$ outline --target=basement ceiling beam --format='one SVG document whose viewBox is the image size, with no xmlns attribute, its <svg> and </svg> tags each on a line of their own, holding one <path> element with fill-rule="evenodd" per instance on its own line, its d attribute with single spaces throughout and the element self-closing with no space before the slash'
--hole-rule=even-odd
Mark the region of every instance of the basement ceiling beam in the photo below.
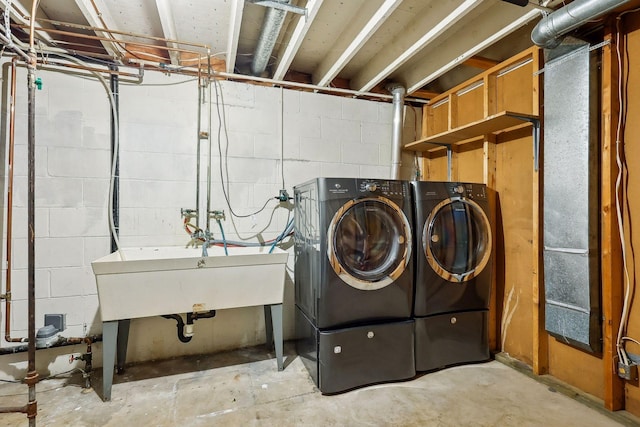
<svg viewBox="0 0 640 427">
<path fill-rule="evenodd" d="M 456 3 L 441 1 L 435 2 L 429 13 L 420 13 L 417 19 L 407 28 L 394 38 L 388 46 L 371 60 L 367 66 L 351 79 L 352 88 L 359 91 L 367 91 L 386 78 L 425 47 L 434 41 L 442 33 L 454 25 L 483 1 L 480 0 L 466 0 L 453 9 Z M 429 29 L 425 34 L 424 29 Z"/>
<path fill-rule="evenodd" d="M 244 8 L 245 0 L 232 0 L 230 17 L 229 22 L 229 29 L 227 38 L 226 59 L 226 73 L 234 73 L 241 25 Z"/>
<path fill-rule="evenodd" d="M 170 0 L 156 0 L 156 6 L 161 23 L 163 33 L 165 38 L 173 40 L 177 40 L 177 33 L 170 4 Z M 169 51 L 170 60 L 172 65 L 180 66 L 180 54 L 176 51 Z M 173 48 L 178 48 L 177 43 L 167 42 L 167 46 Z"/>
<path fill-rule="evenodd" d="M 438 49 L 438 47 L 426 52 L 421 62 L 413 61 L 406 66 L 406 71 L 399 73 L 400 80 L 405 82 L 407 89 L 407 93 L 411 93 L 431 82 L 506 36 L 541 15 L 539 10 L 534 9 L 506 8 L 501 13 L 494 6 L 485 12 L 482 17 L 478 18 L 447 39 L 447 49 Z"/>
<path fill-rule="evenodd" d="M 429 100 L 438 96 L 442 93 L 422 89 L 420 89 L 413 92 L 413 96 L 419 98 L 429 99 Z"/>
<path fill-rule="evenodd" d="M 497 61 L 482 57 L 478 56 L 473 56 L 464 61 L 463 65 L 467 66 L 481 69 L 486 70 L 494 67 L 500 63 Z"/>
<path fill-rule="evenodd" d="M 320 86 L 327 86 L 359 51 L 362 47 L 375 33 L 378 29 L 402 2 L 402 0 L 385 0 L 361 29 L 355 25 L 348 27 L 345 31 L 338 39 L 338 43 L 323 60 L 319 65 L 313 75 L 313 83 Z M 359 15 L 367 15 L 367 11 L 361 11 Z M 368 2 L 368 6 L 375 5 L 375 3 Z M 352 35 L 353 31 L 357 34 Z"/>
<path fill-rule="evenodd" d="M 301 45 L 319 10 L 324 0 L 308 0 L 306 7 L 306 15 L 299 17 L 295 28 L 292 33 L 291 37 L 283 51 L 279 56 L 277 66 L 273 76 L 274 80 L 279 80 L 283 79 Z"/>
<path fill-rule="evenodd" d="M 105 5 L 102 0 L 76 0 L 74 1 L 91 27 L 109 29 L 114 29 L 113 27 L 109 28 L 108 23 L 115 22 L 110 15 Z M 116 42 L 104 41 L 101 42 L 107 53 L 119 61 L 123 56 L 123 52 Z M 102 37 L 113 38 L 111 34 L 97 30 L 95 33 Z"/>
</svg>

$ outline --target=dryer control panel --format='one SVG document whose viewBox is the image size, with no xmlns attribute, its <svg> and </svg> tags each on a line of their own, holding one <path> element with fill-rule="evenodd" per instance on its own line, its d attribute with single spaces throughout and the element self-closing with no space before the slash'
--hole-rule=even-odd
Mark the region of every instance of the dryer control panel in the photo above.
<svg viewBox="0 0 640 427">
<path fill-rule="evenodd" d="M 358 188 L 360 193 L 373 193 L 390 197 L 400 197 L 405 196 L 406 186 L 403 185 L 401 181 L 389 180 L 363 180 L 358 182 Z"/>
<path fill-rule="evenodd" d="M 471 199 L 486 199 L 486 187 L 483 185 L 468 183 L 449 183 L 448 189 L 450 196 L 454 196 L 465 197 Z"/>
</svg>

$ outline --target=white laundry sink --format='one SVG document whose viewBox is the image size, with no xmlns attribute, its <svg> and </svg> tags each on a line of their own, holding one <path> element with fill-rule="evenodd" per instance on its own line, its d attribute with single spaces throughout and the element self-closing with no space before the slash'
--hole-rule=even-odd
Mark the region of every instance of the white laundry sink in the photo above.
<svg viewBox="0 0 640 427">
<path fill-rule="evenodd" d="M 102 321 L 137 318 L 176 313 L 185 313 L 250 306 L 281 304 L 283 300 L 285 267 L 289 253 L 278 248 L 269 253 L 270 247 L 228 247 L 228 257 L 224 253 L 224 247 L 208 247 L 208 257 L 202 257 L 202 248 L 168 247 L 154 247 L 126 248 L 91 262 L 96 279 Z"/>
<path fill-rule="evenodd" d="M 103 328 L 103 400 L 110 401 L 116 353 L 119 371 L 123 371 L 126 357 L 130 319 L 161 315 L 186 313 L 251 306 L 265 306 L 266 342 L 274 344 L 278 370 L 283 370 L 282 306 L 284 291 L 285 272 L 288 253 L 278 248 L 269 253 L 269 247 L 228 248 L 228 257 L 224 252 L 224 247 L 208 247 L 208 256 L 202 257 L 202 248 L 168 247 L 158 247 L 126 248 L 92 262 L 93 270 L 96 278 Z"/>
</svg>

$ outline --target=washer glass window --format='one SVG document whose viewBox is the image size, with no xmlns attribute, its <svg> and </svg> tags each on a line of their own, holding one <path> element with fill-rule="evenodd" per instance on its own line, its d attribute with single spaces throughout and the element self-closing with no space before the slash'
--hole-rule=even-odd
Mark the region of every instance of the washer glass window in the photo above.
<svg viewBox="0 0 640 427">
<path fill-rule="evenodd" d="M 491 248 L 491 235 L 490 226 L 486 215 L 475 202 L 462 199 L 446 200 L 436 207 L 425 225 L 423 240 L 426 255 L 429 262 L 436 272 L 447 279 L 455 278 L 459 281 L 468 280 L 478 274 L 484 267 L 489 259 Z"/>
<path fill-rule="evenodd" d="M 411 241 L 409 224 L 403 212 L 392 202 L 381 199 L 362 199 L 346 205 L 334 218 L 331 229 L 329 256 L 333 260 L 332 265 L 334 269 L 346 283 L 360 289 L 378 289 L 391 283 L 400 275 L 408 263 Z"/>
</svg>

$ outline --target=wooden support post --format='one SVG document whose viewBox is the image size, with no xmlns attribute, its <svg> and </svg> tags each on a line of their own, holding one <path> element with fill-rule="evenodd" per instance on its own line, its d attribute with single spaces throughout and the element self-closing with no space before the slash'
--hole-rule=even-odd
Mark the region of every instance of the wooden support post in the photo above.
<svg viewBox="0 0 640 427">
<path fill-rule="evenodd" d="M 543 223 L 542 219 L 543 205 L 542 191 L 543 187 L 543 175 L 540 167 L 533 171 L 532 212 L 532 289 L 533 311 L 533 372 L 537 375 L 542 375 L 548 373 L 548 358 L 549 354 L 548 343 L 548 335 L 545 328 L 545 308 L 544 303 L 545 299 L 543 273 L 542 251 L 543 247 L 541 227 Z M 533 114 L 541 117 L 542 113 L 540 106 L 542 98 L 542 75 L 534 75 L 532 85 L 532 108 Z M 536 48 L 532 50 L 533 71 L 537 71 L 543 67 L 542 51 Z M 543 151 L 542 136 L 539 145 L 539 161 L 542 166 Z"/>
<path fill-rule="evenodd" d="M 489 189 L 491 211 L 494 216 L 491 220 L 492 228 L 492 247 L 495 255 L 497 245 L 497 233 L 495 217 L 497 208 L 495 195 L 496 181 L 496 161 L 497 157 L 496 148 L 496 136 L 493 134 L 485 135 L 483 146 L 483 182 Z M 492 263 L 491 282 L 491 292 L 489 306 L 489 334 L 488 332 L 489 347 L 491 351 L 498 351 L 499 347 L 498 340 L 497 298 L 496 275 L 496 264 L 494 255 L 494 262 Z"/>
<path fill-rule="evenodd" d="M 603 314 L 604 319 L 603 330 L 604 403 L 606 408 L 613 411 L 625 408 L 625 393 L 623 380 L 617 376 L 617 358 L 616 341 L 621 318 L 623 295 L 622 258 L 621 243 L 619 237 L 615 201 L 616 194 L 615 183 L 618 170 L 616 162 L 616 125 L 619 113 L 618 88 L 618 68 L 616 55 L 615 24 L 612 20 L 605 28 L 605 41 L 611 42 L 603 47 L 602 68 L 602 175 L 601 201 L 602 205 L 601 263 Z"/>
</svg>

